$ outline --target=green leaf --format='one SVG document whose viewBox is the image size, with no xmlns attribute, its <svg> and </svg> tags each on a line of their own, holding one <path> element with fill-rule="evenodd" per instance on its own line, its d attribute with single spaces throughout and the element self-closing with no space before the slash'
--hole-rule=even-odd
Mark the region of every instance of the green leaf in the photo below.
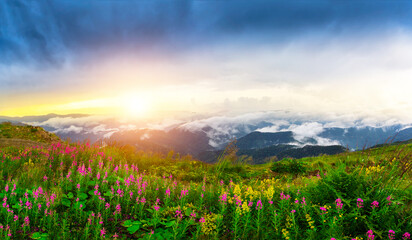
<svg viewBox="0 0 412 240">
<path fill-rule="evenodd" d="M 127 229 L 131 235 L 132 234 L 133 234 L 140 229 L 140 224 L 135 224 L 137 225 L 133 224 L 132 226 L 127 228 Z"/>
<path fill-rule="evenodd" d="M 186 217 L 187 216 L 191 216 L 190 215 L 192 212 L 193 211 L 189 208 L 187 208 L 185 212 Z"/>
<path fill-rule="evenodd" d="M 109 191 L 108 191 L 102 195 L 104 195 L 104 196 L 108 197 L 112 197 L 112 193 Z"/>
<path fill-rule="evenodd" d="M 176 220 L 175 222 L 174 220 L 169 222 L 163 223 L 162 224 L 167 227 L 171 227 L 171 226 L 175 225 Z"/>
<path fill-rule="evenodd" d="M 80 200 L 84 200 L 87 199 L 88 195 L 85 193 L 80 193 L 78 196 Z"/>
<path fill-rule="evenodd" d="M 39 239 L 43 236 L 38 232 L 33 233 L 30 237 L 30 238 L 35 239 Z"/>
<path fill-rule="evenodd" d="M 17 209 L 21 209 L 21 206 L 18 204 L 14 204 L 12 207 L 12 208 Z"/>
<path fill-rule="evenodd" d="M 74 204 L 74 208 L 77 209 L 83 209 L 86 207 L 86 201 L 80 201 L 78 202 L 77 202 Z M 80 205 L 82 205 L 82 207 L 80 208 Z"/>
<path fill-rule="evenodd" d="M 156 233 L 154 234 L 155 238 L 156 239 L 161 240 L 165 239 L 162 235 L 162 233 L 158 232 L 160 233 Z"/>
<path fill-rule="evenodd" d="M 72 192 L 69 192 L 67 196 L 69 199 L 72 199 L 74 196 Z"/>
<path fill-rule="evenodd" d="M 131 220 L 127 220 L 121 224 L 123 225 L 121 226 L 128 227 L 129 227 L 133 225 L 133 222 Z"/>
<path fill-rule="evenodd" d="M 94 181 L 89 181 L 87 183 L 89 186 L 93 186 L 97 183 Z"/>
<path fill-rule="evenodd" d="M 67 198 L 63 198 L 62 201 L 62 205 L 67 206 L 65 207 L 70 207 L 71 205 L 71 201 Z"/>
</svg>

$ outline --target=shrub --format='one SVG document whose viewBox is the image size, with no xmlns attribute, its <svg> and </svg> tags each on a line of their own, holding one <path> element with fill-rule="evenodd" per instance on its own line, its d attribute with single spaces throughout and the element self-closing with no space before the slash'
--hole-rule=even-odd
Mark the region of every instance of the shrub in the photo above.
<svg viewBox="0 0 412 240">
<path fill-rule="evenodd" d="M 305 173 L 307 170 L 307 165 L 304 163 L 295 159 L 283 159 L 283 160 L 276 162 L 273 163 L 272 167 L 272 171 L 279 173 L 289 173 L 296 174 Z"/>
</svg>

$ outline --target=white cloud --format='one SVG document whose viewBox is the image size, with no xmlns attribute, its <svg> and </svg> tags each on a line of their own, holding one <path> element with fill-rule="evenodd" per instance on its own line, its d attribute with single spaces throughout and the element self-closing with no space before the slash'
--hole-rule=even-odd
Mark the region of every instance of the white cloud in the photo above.
<svg viewBox="0 0 412 240">
<path fill-rule="evenodd" d="M 184 121 L 178 119 L 174 119 L 168 118 L 167 119 L 163 119 L 162 121 L 155 123 L 151 123 L 147 124 L 147 128 L 159 130 L 163 130 L 167 132 L 173 128 L 185 123 Z"/>
<path fill-rule="evenodd" d="M 150 138 L 150 134 L 147 133 L 143 134 L 140 138 L 140 140 L 145 140 Z"/>
<path fill-rule="evenodd" d="M 324 131 L 324 128 L 322 124 L 317 122 L 307 122 L 309 123 L 304 123 L 300 125 L 293 124 L 289 126 L 288 130 L 293 132 L 294 134 L 295 139 L 299 141 L 303 141 L 306 138 L 313 138 L 315 137 L 319 134 Z"/>
<path fill-rule="evenodd" d="M 316 136 L 313 138 L 317 141 L 317 145 L 327 146 L 334 145 L 342 145 L 339 141 L 335 140 L 333 140 L 321 137 Z"/>
<path fill-rule="evenodd" d="M 71 125 L 70 127 L 66 128 L 61 128 L 55 131 L 53 131 L 57 134 L 66 134 L 70 132 L 74 132 L 74 133 L 78 134 L 83 131 L 84 128 L 82 127 Z"/>
<path fill-rule="evenodd" d="M 51 118 L 43 122 L 28 122 L 27 124 L 38 126 L 45 126 L 52 127 L 57 129 L 68 126 L 73 125 L 77 126 L 90 127 L 96 125 L 97 125 L 102 121 L 108 119 L 108 117 L 96 116 L 88 116 L 84 117 L 59 117 Z"/>
<path fill-rule="evenodd" d="M 97 135 L 101 133 L 111 132 L 115 132 L 119 131 L 119 128 L 107 128 L 105 124 L 101 124 L 97 126 L 92 128 L 92 129 L 87 132 L 89 132 L 95 134 L 93 135 Z"/>
<path fill-rule="evenodd" d="M 117 132 L 118 131 L 112 131 L 110 132 L 109 132 L 103 135 L 103 138 L 107 139 L 105 138 L 110 138 L 113 134 Z"/>
</svg>

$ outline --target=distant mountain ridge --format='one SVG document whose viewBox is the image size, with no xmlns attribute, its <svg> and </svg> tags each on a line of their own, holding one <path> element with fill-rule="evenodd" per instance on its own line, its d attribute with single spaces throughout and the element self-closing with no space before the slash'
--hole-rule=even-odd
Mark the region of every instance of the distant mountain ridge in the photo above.
<svg viewBox="0 0 412 240">
<path fill-rule="evenodd" d="M 274 145 L 282 144 L 286 144 L 296 142 L 296 141 L 293 136 L 293 132 L 289 131 L 273 133 L 265 133 L 254 131 L 238 139 L 236 143 L 237 147 L 241 149 L 251 149 L 262 148 Z"/>
<path fill-rule="evenodd" d="M 361 149 L 388 142 L 412 139 L 412 125 L 398 123 L 374 126 L 365 125 L 363 121 L 354 121 L 352 125 L 321 121 L 306 121 L 299 119 L 276 118 L 277 111 L 273 113 L 252 113 L 244 115 L 231 117 L 197 117 L 190 120 L 171 121 L 170 123 L 152 124 L 122 121 L 114 118 L 81 114 L 60 115 L 52 114 L 41 116 L 31 116 L 15 118 L 11 117 L 1 117 L 8 121 L 22 122 L 42 127 L 46 130 L 54 133 L 63 139 L 69 138 L 73 141 L 83 141 L 87 139 L 92 142 L 99 141 L 115 141 L 122 144 L 129 144 L 134 146 L 138 149 L 166 152 L 173 150 L 181 154 L 189 154 L 201 159 L 208 153 L 222 150 L 231 140 L 236 139 L 239 152 L 252 150 L 248 153 L 258 159 L 262 159 L 265 151 L 278 154 L 280 150 L 284 151 L 291 150 L 295 152 L 301 147 L 303 152 L 310 148 L 305 146 L 334 146 L 339 145 L 352 150 Z M 325 153 L 330 152 L 330 148 L 322 148 Z"/>
</svg>

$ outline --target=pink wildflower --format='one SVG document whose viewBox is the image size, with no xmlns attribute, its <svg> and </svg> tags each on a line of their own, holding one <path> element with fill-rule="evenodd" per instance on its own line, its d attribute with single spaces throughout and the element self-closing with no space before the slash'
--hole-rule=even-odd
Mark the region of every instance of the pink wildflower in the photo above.
<svg viewBox="0 0 412 240">
<path fill-rule="evenodd" d="M 302 203 L 302 205 L 306 205 L 305 197 L 302 197 L 301 205 Z"/>
<path fill-rule="evenodd" d="M 219 202 L 223 203 L 221 204 L 226 204 L 227 200 L 227 193 L 223 193 L 220 197 Z"/>
<path fill-rule="evenodd" d="M 102 227 L 100 235 L 101 236 L 104 238 L 105 238 L 106 231 L 104 227 L 103 229 Z"/>
<path fill-rule="evenodd" d="M 375 208 L 379 207 L 379 202 L 375 201 L 373 201 L 371 205 L 372 208 Z"/>
<path fill-rule="evenodd" d="M 176 217 L 180 219 L 184 218 L 183 217 L 182 212 L 181 214 L 180 208 L 176 210 L 175 218 Z"/>
<path fill-rule="evenodd" d="M 282 196 L 280 196 L 281 200 L 288 200 L 290 197 L 290 195 L 284 195 L 284 194 L 282 191 L 280 195 Z"/>
<path fill-rule="evenodd" d="M 204 217 L 201 217 L 199 220 L 199 222 L 204 223 L 205 221 Z"/>
<path fill-rule="evenodd" d="M 374 231 L 371 230 L 367 231 L 368 239 L 369 240 L 374 240 L 375 235 L 374 237 L 373 232 Z"/>
<path fill-rule="evenodd" d="M 262 203 L 260 199 L 257 201 L 256 207 L 256 211 L 258 209 L 262 209 Z"/>
<path fill-rule="evenodd" d="M 121 212 L 121 205 L 120 204 L 116 205 L 116 206 L 115 210 L 116 209 L 114 213 L 113 212 L 114 215 L 122 213 Z"/>
<path fill-rule="evenodd" d="M 385 199 L 388 201 L 387 205 L 391 205 L 392 201 L 391 200 L 392 197 L 390 195 Z"/>
<path fill-rule="evenodd" d="M 29 226 L 30 225 L 30 221 L 28 216 L 26 216 L 24 220 L 24 222 L 23 226 Z"/>
<path fill-rule="evenodd" d="M 402 239 L 405 240 L 406 240 L 410 239 L 410 235 L 411 236 L 409 232 L 405 232 Z"/>
<path fill-rule="evenodd" d="M 336 199 L 335 203 L 336 201 L 336 208 L 338 209 L 342 209 L 343 205 L 342 201 L 339 197 L 338 199 Z"/>
<path fill-rule="evenodd" d="M 363 200 L 360 198 L 358 198 L 357 201 L 357 206 L 358 208 L 362 208 L 363 206 Z"/>
<path fill-rule="evenodd" d="M 395 238 L 395 231 L 391 230 L 390 229 L 388 233 L 388 237 L 390 240 L 394 240 Z"/>
<path fill-rule="evenodd" d="M 293 209 L 292 211 L 291 209 L 291 213 L 295 213 L 297 211 Z"/>
</svg>

